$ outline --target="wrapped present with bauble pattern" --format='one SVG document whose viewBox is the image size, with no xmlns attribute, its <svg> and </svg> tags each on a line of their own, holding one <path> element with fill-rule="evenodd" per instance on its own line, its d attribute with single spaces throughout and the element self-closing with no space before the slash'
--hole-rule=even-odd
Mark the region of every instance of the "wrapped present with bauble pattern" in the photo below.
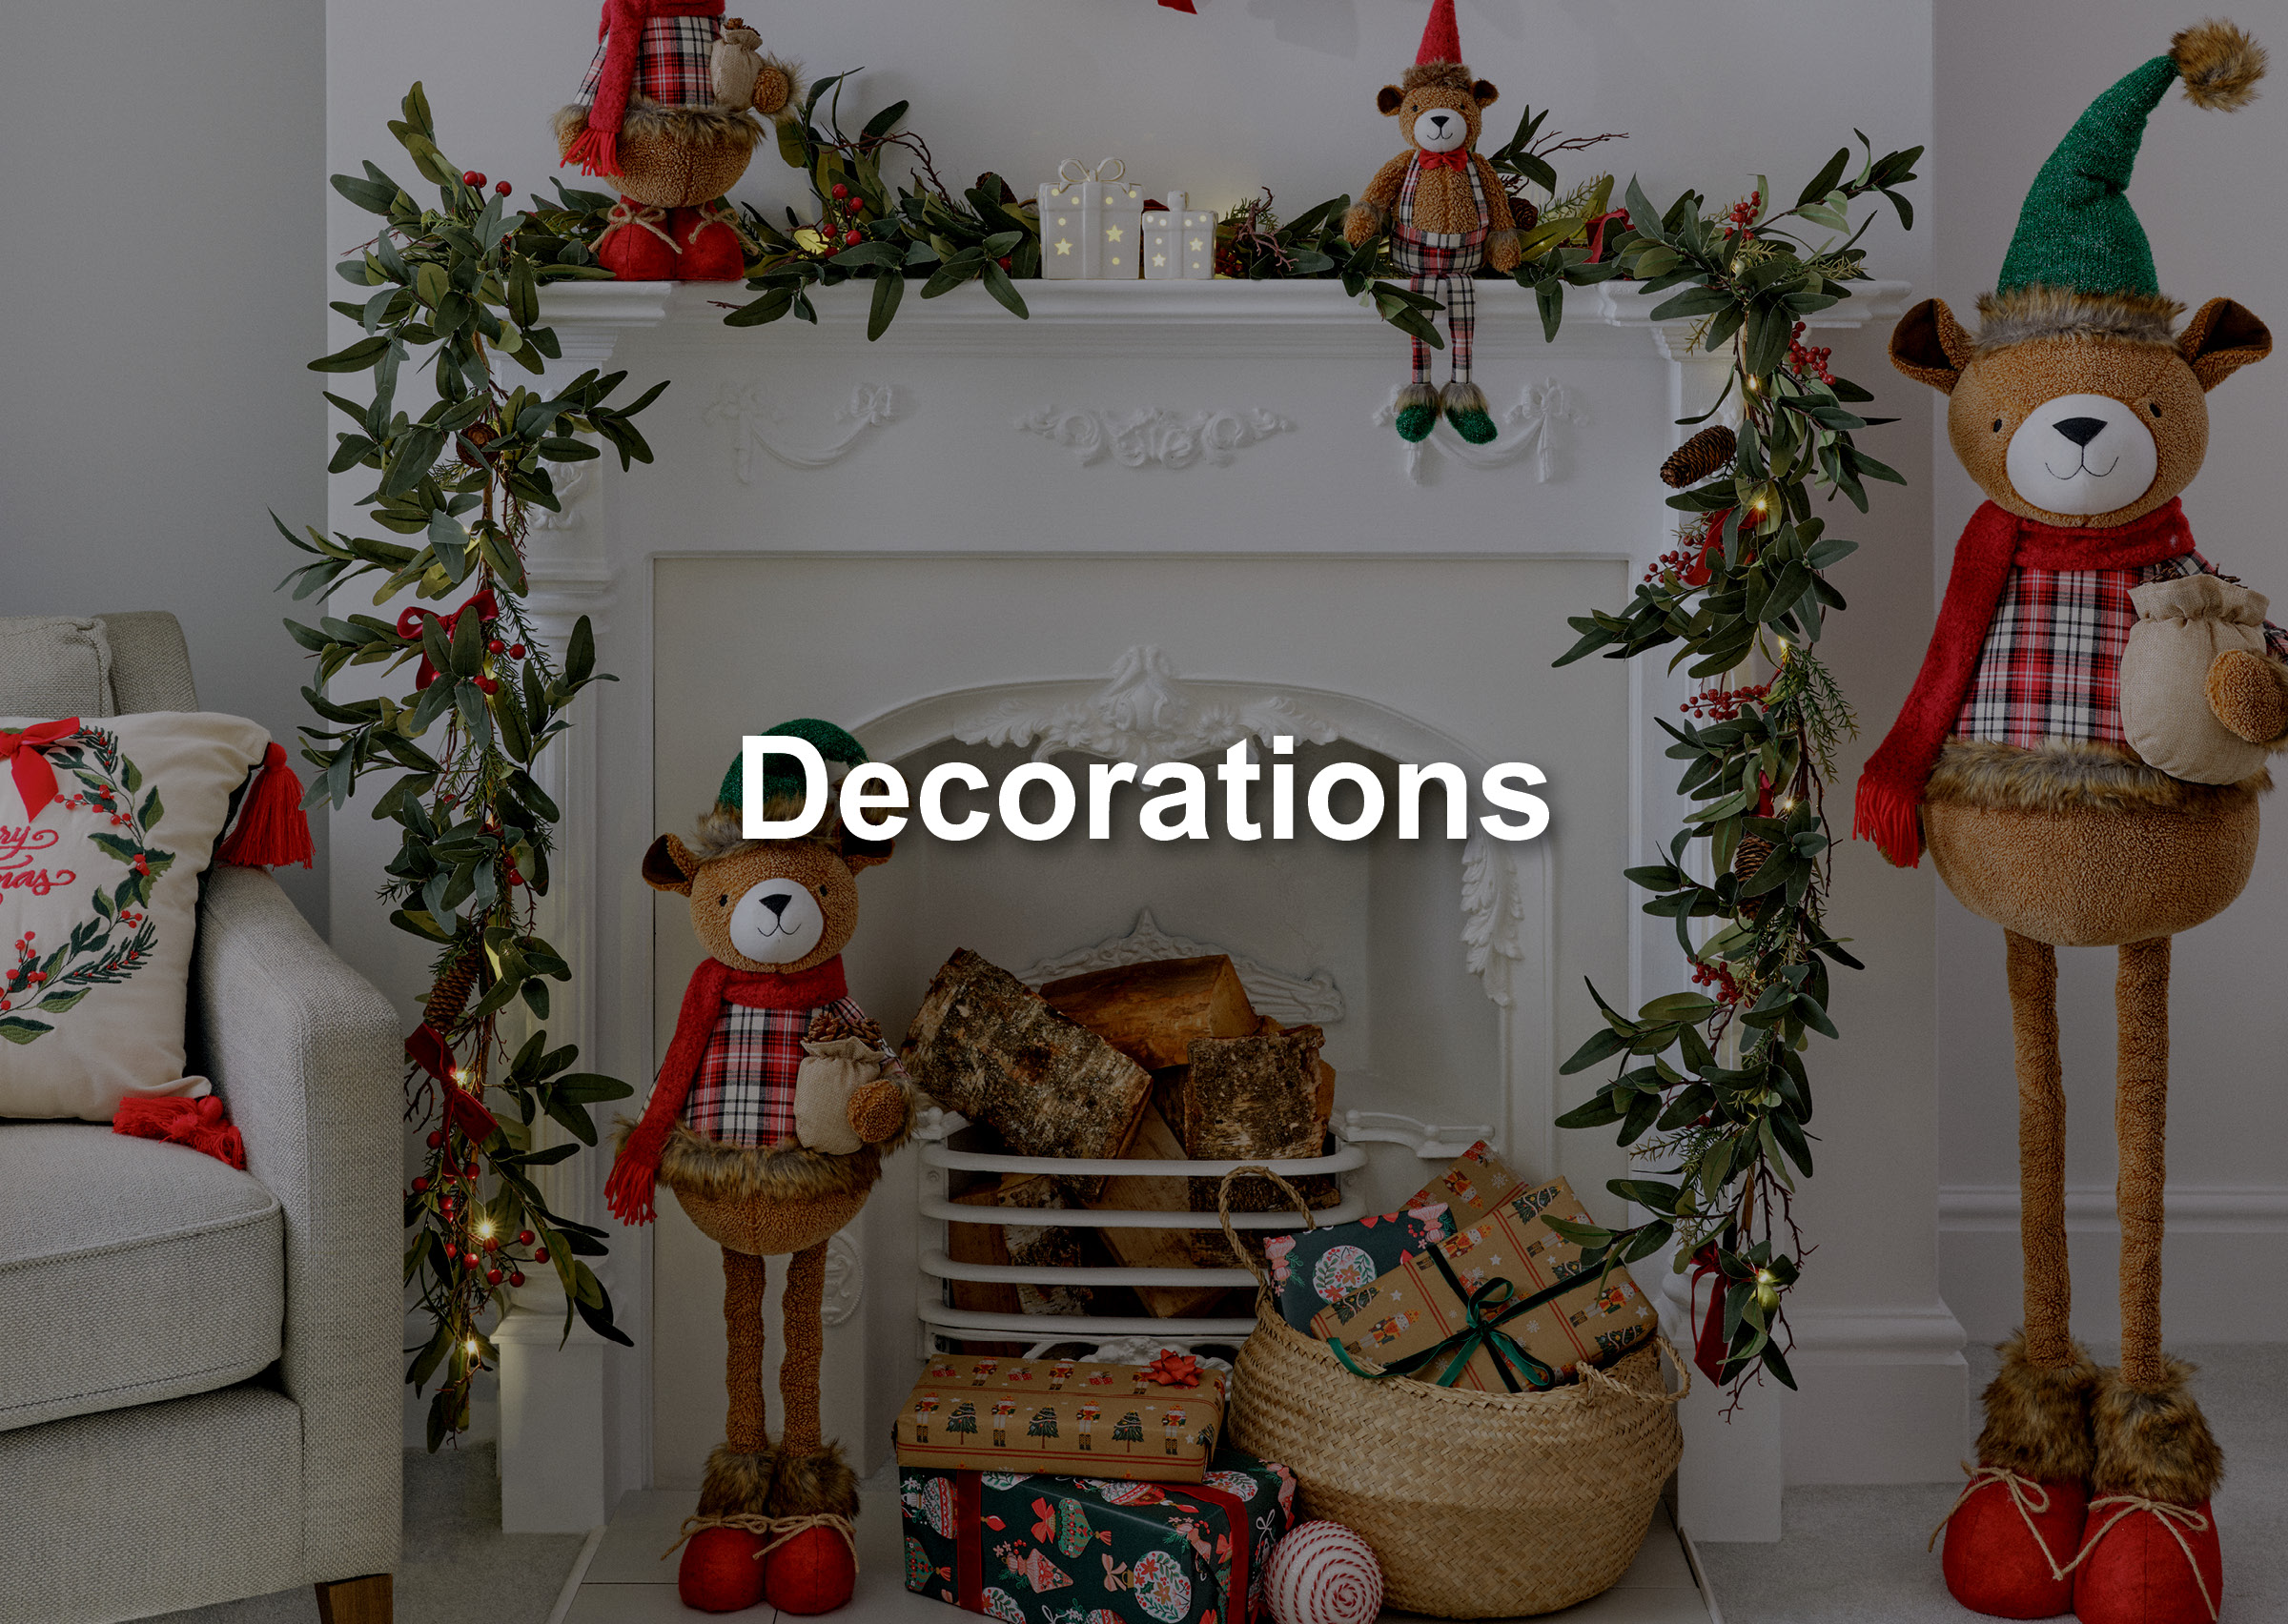
<svg viewBox="0 0 2288 1624">
<path fill-rule="evenodd" d="M 1650 1341 L 1658 1330 L 1657 1310 L 1624 1268 L 1583 1267 L 1580 1248 L 1543 1222 L 1549 1216 L 1583 1226 L 1593 1223 L 1563 1178 L 1528 1189 L 1488 1219 L 1414 1253 L 1368 1289 L 1323 1309 L 1312 1321 L 1311 1333 L 1327 1339 L 1344 1366 L 1364 1376 L 1399 1376 L 1488 1391 L 1529 1391 L 1571 1383 L 1582 1364 L 1604 1368 Z"/>
<path fill-rule="evenodd" d="M 1110 157 L 1092 169 L 1071 158 L 1060 165 L 1058 181 L 1038 187 L 1038 208 L 1042 239 L 1042 276 L 1047 279 L 1137 279 L 1139 273 L 1144 192 L 1139 185 L 1126 181 L 1123 162 Z"/>
<path fill-rule="evenodd" d="M 943 1355 L 931 1359 L 898 1414 L 893 1439 L 900 1467 L 1086 1473 L 1123 1480 L 1194 1484 L 1207 1472 L 1222 1427 L 1227 1392 L 1224 1374 L 1175 1350 L 1165 1350 L 1149 1365 L 1093 1364 L 1067 1359 L 1030 1359 Z"/>
<path fill-rule="evenodd" d="M 901 1465 L 900 1482 L 907 1589 L 1012 1624 L 1251 1624 L 1270 1618 L 1263 1606 L 1264 1573 L 1272 1553 L 1296 1522 L 1296 1477 L 1286 1469 L 1228 1449 L 1217 1453 L 1200 1484 L 1183 1486 L 1017 1472 L 929 1470 Z"/>
<path fill-rule="evenodd" d="M 1430 1201 L 1400 1210 L 1270 1237 L 1264 1244 L 1265 1258 L 1283 1319 L 1297 1330 L 1309 1330 L 1316 1315 L 1369 1289 L 1383 1275 L 1399 1268 L 1405 1257 L 1455 1232 L 1445 1203 Z"/>
</svg>

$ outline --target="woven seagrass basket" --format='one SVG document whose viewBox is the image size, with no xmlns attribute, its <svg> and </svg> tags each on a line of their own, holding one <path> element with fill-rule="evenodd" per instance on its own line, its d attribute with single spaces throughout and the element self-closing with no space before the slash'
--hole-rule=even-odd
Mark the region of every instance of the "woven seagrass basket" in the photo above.
<svg viewBox="0 0 2288 1624">
<path fill-rule="evenodd" d="M 1344 1370 L 1326 1345 L 1286 1325 L 1260 1271 L 1232 1232 L 1230 1181 L 1254 1174 L 1296 1192 L 1269 1169 L 1251 1166 L 1227 1175 L 1219 1207 L 1234 1251 L 1258 1279 L 1257 1325 L 1238 1353 L 1228 1431 L 1239 1449 L 1295 1471 L 1306 1516 L 1333 1520 L 1359 1533 L 1377 1553 L 1391 1609 L 1443 1617 L 1500 1617 L 1553 1612 L 1602 1593 L 1620 1580 L 1637 1553 L 1683 1444 L 1674 1408 L 1689 1390 L 1689 1374 L 1663 1338 L 1685 1387 L 1667 1392 L 1654 1348 L 1639 1350 L 1604 1371 L 1583 1365 L 1578 1382 L 1543 1392 L 1488 1393 L 1401 1378 L 1368 1380 Z"/>
</svg>

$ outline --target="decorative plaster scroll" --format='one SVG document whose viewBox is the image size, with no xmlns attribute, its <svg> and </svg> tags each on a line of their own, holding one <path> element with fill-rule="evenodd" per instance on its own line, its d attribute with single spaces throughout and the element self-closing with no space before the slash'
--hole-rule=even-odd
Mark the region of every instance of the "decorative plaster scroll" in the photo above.
<svg viewBox="0 0 2288 1624">
<path fill-rule="evenodd" d="M 544 463 L 560 505 L 559 510 L 554 512 L 535 506 L 527 509 L 531 528 L 543 530 L 567 531 L 579 528 L 581 522 L 580 500 L 592 487 L 593 461 L 560 462 L 551 460 Z"/>
<path fill-rule="evenodd" d="M 1154 644 L 1134 645 L 1116 660 L 1106 685 L 1085 700 L 1055 703 L 1047 700 L 1005 700 L 982 724 L 953 734 L 961 743 L 1032 746 L 1035 761 L 1068 750 L 1151 766 L 1226 748 L 1239 740 L 1288 735 L 1322 744 L 1338 737 L 1335 724 L 1275 694 L 1240 700 L 1216 698 L 1180 680 L 1166 654 Z"/>
<path fill-rule="evenodd" d="M 1160 929 L 1149 909 L 1143 909 L 1130 933 L 1039 963 L 1018 973 L 1018 980 L 1036 987 L 1060 979 L 1104 969 L 1157 960 L 1226 955 L 1225 948 L 1168 935 Z M 1340 1022 L 1345 1011 L 1344 999 L 1329 972 L 1320 969 L 1306 979 L 1290 976 L 1239 954 L 1228 954 L 1256 1011 L 1287 1024 Z"/>
<path fill-rule="evenodd" d="M 1263 409 L 1207 410 L 1179 414 L 1157 408 L 1125 413 L 1062 409 L 1052 403 L 1016 419 L 1015 427 L 1043 436 L 1073 452 L 1083 465 L 1097 462 L 1109 453 L 1118 463 L 1134 469 L 1150 463 L 1179 469 L 1204 462 L 1227 465 L 1236 451 L 1294 426 L 1290 421 Z"/>
<path fill-rule="evenodd" d="M 827 1241 L 822 1315 L 824 1323 L 828 1326 L 840 1325 L 850 1319 L 858 1309 L 864 1288 L 864 1267 L 862 1255 L 847 1230 L 835 1232 Z"/>
<path fill-rule="evenodd" d="M 1522 961 L 1528 955 L 1527 922 L 1513 849 L 1476 829 L 1464 845 L 1461 900 L 1463 918 L 1462 941 L 1467 950 L 1467 968 L 1482 978 L 1488 995 L 1499 1006 L 1510 1004 L 1505 964 L 1499 967 L 1503 974 L 1489 974 L 1497 960 Z"/>
<path fill-rule="evenodd" d="M 730 386 L 705 415 L 709 422 L 731 422 L 737 429 L 737 476 L 744 484 L 754 481 L 757 450 L 794 469 L 820 469 L 835 463 L 856 447 L 868 431 L 890 423 L 909 407 L 907 397 L 897 385 L 856 384 L 848 404 L 835 414 L 834 422 L 843 425 L 838 436 L 819 445 L 790 442 L 779 432 L 789 415 L 773 383 L 758 382 L 742 387 Z"/>
<path fill-rule="evenodd" d="M 1502 415 L 1511 433 L 1491 444 L 1479 447 L 1461 439 L 1442 417 L 1429 437 L 1418 442 L 1403 442 L 1403 466 L 1410 482 L 1423 483 L 1427 453 L 1434 450 L 1464 466 L 1482 470 L 1505 467 L 1533 452 L 1536 482 L 1547 482 L 1562 473 L 1567 430 L 1586 421 L 1586 415 L 1568 387 L 1551 378 L 1527 386 L 1517 402 Z M 1396 422 L 1399 388 L 1394 388 L 1388 400 L 1375 413 L 1374 422 L 1386 427 Z"/>
</svg>

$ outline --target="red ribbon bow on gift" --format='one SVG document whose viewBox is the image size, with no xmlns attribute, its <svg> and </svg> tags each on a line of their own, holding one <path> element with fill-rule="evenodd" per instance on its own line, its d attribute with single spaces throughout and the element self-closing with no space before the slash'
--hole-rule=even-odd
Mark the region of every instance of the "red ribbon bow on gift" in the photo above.
<svg viewBox="0 0 2288 1624">
<path fill-rule="evenodd" d="M 0 732 L 0 759 L 11 759 L 13 782 L 22 799 L 28 818 L 35 818 L 57 794 L 57 780 L 44 754 L 45 748 L 69 739 L 80 730 L 81 722 L 75 718 L 36 724 L 17 732 Z"/>
<path fill-rule="evenodd" d="M 1598 262 L 1603 254 L 1605 230 L 1608 223 L 1617 221 L 1621 229 L 1625 230 L 1630 226 L 1627 209 L 1620 209 L 1596 216 L 1588 221 L 1587 262 L 1592 263 Z"/>
<path fill-rule="evenodd" d="M 1163 1348 L 1144 1369 L 1146 1377 L 1158 1385 L 1167 1386 L 1195 1387 L 1199 1383 L 1199 1367 L 1196 1357 Z"/>
<path fill-rule="evenodd" d="M 1440 152 L 1419 152 L 1419 162 L 1421 169 L 1446 169 L 1461 173 L 1466 171 L 1468 155 L 1465 150 L 1458 149 L 1453 151 Z"/>
<path fill-rule="evenodd" d="M 417 607 L 409 607 L 398 618 L 397 630 L 399 637 L 410 641 L 423 638 L 426 622 L 438 622 L 442 637 L 449 642 L 461 614 L 475 610 L 480 626 L 498 619 L 498 604 L 494 593 L 488 589 L 477 593 L 450 615 L 441 616 Z M 438 676 L 433 663 L 424 651 L 416 678 L 416 690 L 425 690 Z"/>
</svg>

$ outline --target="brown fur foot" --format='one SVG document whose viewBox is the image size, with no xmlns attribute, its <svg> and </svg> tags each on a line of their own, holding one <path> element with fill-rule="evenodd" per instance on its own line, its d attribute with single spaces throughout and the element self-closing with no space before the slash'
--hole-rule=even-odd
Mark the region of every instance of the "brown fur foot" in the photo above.
<svg viewBox="0 0 2288 1624">
<path fill-rule="evenodd" d="M 2071 1346 L 2071 1361 L 2061 1366 L 2036 1366 L 2026 1359 L 2026 1338 L 2021 1331 L 2001 1345 L 2002 1366 L 1983 1395 L 1985 1424 L 1975 1445 L 1980 1465 L 1999 1466 L 2038 1482 L 2088 1482 L 2096 1462 L 2091 1412 L 2101 1372 L 2077 1343 Z"/>
<path fill-rule="evenodd" d="M 2271 661 L 2244 649 L 2234 649 L 2218 655 L 2210 667 L 2204 687 L 2209 709 L 2227 729 L 2247 742 L 2270 745 L 2288 734 L 2288 675 Z"/>
<path fill-rule="evenodd" d="M 775 1450 L 755 1453 L 735 1452 L 726 1445 L 719 1445 L 708 1456 L 698 1509 L 699 1515 L 766 1514 L 780 1457 Z"/>
<path fill-rule="evenodd" d="M 778 1472 L 770 1486 L 767 1514 L 776 1517 L 830 1514 L 855 1518 L 858 1509 L 857 1477 L 846 1461 L 838 1444 L 829 1443 L 815 1452 L 781 1454 Z"/>
<path fill-rule="evenodd" d="M 2195 1367 L 2168 1357 L 2164 1381 L 2156 1387 L 2132 1387 L 2114 1370 L 2104 1370 L 2094 1411 L 2096 1462 L 2093 1476 L 2094 1495 L 2128 1494 L 2191 1507 L 2210 1499 L 2222 1481 L 2222 1454 L 2188 1388 Z"/>
</svg>

